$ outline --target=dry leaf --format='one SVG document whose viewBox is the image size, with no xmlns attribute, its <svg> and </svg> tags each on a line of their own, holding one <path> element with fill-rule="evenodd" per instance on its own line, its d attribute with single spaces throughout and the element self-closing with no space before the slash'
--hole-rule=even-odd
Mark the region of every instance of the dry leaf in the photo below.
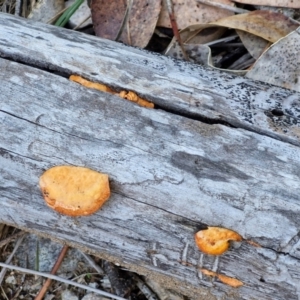
<svg viewBox="0 0 300 300">
<path fill-rule="evenodd" d="M 132 0 L 128 1 L 122 0 L 115 1 L 93 0 L 91 6 L 92 18 L 96 35 L 108 39 L 121 41 L 126 44 L 143 48 L 146 47 L 154 32 L 161 9 L 161 0 L 155 0 L 150 1 L 144 0 Z M 126 2 L 133 4 L 127 8 Z"/>
<path fill-rule="evenodd" d="M 226 28 L 233 28 L 239 33 L 241 40 L 245 42 L 245 46 L 254 57 L 258 58 L 269 44 L 268 41 L 272 42 L 276 41 L 286 35 L 293 30 L 298 27 L 298 23 L 295 21 L 279 13 L 267 11 L 254 11 L 249 13 L 232 16 L 207 24 L 195 24 L 187 27 L 180 32 L 186 53 L 191 61 L 212 67 L 218 69 L 213 66 L 210 48 L 206 45 L 197 45 L 197 43 L 208 43 L 210 37 L 211 38 L 219 38 Z M 182 56 L 181 50 L 176 43 L 175 39 L 173 39 L 167 49 L 165 54 L 177 58 L 181 58 Z M 244 75 L 248 72 L 244 70 L 224 70 L 240 75 Z M 209 39 L 206 35 L 208 30 Z M 215 29 L 220 29 L 223 31 L 217 30 Z"/>
<path fill-rule="evenodd" d="M 262 38 L 249 33 L 241 30 L 236 30 L 237 33 L 243 44 L 248 51 L 251 55 L 253 58 L 258 59 L 265 50 L 269 47 L 271 43 Z"/>
<path fill-rule="evenodd" d="M 201 4 L 195 0 L 172 0 L 174 6 L 174 10 L 175 16 L 179 30 L 196 23 L 208 23 L 228 16 L 233 15 L 233 12 L 203 4 Z M 164 0 L 162 9 L 157 25 L 163 27 L 171 28 L 170 20 L 165 2 Z M 215 1 L 224 4 L 234 6 L 230 0 L 217 0 Z"/>
<path fill-rule="evenodd" d="M 293 8 L 300 8 L 300 1 L 298 0 L 232 0 L 235 2 L 239 3 L 255 5 L 268 6 L 282 7 Z"/>
<path fill-rule="evenodd" d="M 216 25 L 236 29 L 242 30 L 249 33 L 253 34 L 273 43 L 291 32 L 296 29 L 300 25 L 297 22 L 287 17 L 280 13 L 262 10 L 257 10 L 249 13 L 237 15 L 225 18 L 213 23 Z"/>
<path fill-rule="evenodd" d="M 257 61 L 251 70 L 247 73 L 247 77 L 252 79 L 261 81 L 300 92 L 300 40 L 299 36 L 300 32 L 300 26 L 298 29 L 280 40 L 269 48 Z"/>
<path fill-rule="evenodd" d="M 121 26 L 123 21 L 126 10 L 126 1 L 122 0 L 107 1 L 99 0 L 92 0 L 91 5 L 91 12 L 92 20 L 94 27 L 96 35 L 107 39 L 114 40 L 116 39 Z"/>
<path fill-rule="evenodd" d="M 195 235 L 195 240 L 198 247 L 201 251 L 207 254 L 214 255 L 220 255 L 227 251 L 229 247 L 229 241 L 242 241 L 242 237 L 237 233 L 231 230 L 225 228 L 217 227 L 207 227 L 209 228 L 204 230 L 198 231 Z"/>
</svg>

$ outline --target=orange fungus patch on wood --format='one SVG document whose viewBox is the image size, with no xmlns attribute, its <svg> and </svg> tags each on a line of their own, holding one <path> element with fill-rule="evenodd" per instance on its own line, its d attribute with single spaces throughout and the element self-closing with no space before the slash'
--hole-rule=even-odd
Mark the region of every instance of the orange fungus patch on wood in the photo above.
<svg viewBox="0 0 300 300">
<path fill-rule="evenodd" d="M 134 102 L 143 107 L 150 108 L 154 108 L 154 104 L 153 103 L 141 98 L 135 93 L 131 91 L 122 91 L 119 93 L 116 92 L 109 87 L 100 83 L 97 83 L 89 81 L 77 75 L 71 75 L 69 78 L 70 80 L 78 83 L 88 88 L 90 88 L 114 94 L 124 99 Z"/>
<path fill-rule="evenodd" d="M 195 241 L 199 249 L 203 252 L 207 254 L 214 255 L 220 255 L 227 251 L 229 247 L 229 241 L 242 241 L 242 236 L 235 232 L 231 230 L 225 228 L 215 227 L 207 227 L 209 228 L 204 230 L 198 231 L 195 235 Z"/>
<path fill-rule="evenodd" d="M 205 269 L 200 269 L 200 270 L 203 274 L 207 276 L 216 277 L 222 282 L 232 287 L 237 288 L 243 286 L 244 284 L 243 282 L 235 278 L 231 277 L 221 274 L 219 274 L 215 272 Z"/>
<path fill-rule="evenodd" d="M 92 214 L 102 207 L 103 204 L 107 201 L 110 196 L 110 191 L 108 175 L 83 167 L 67 166 L 55 166 L 44 172 L 40 178 L 39 184 L 44 197 L 44 199 L 47 205 L 56 211 L 63 214 L 71 216 L 83 216 Z"/>
</svg>

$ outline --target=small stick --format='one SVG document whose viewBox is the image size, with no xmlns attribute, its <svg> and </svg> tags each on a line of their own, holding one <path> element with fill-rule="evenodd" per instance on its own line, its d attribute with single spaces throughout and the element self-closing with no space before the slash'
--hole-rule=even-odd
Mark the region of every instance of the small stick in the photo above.
<svg viewBox="0 0 300 300">
<path fill-rule="evenodd" d="M 118 300 L 125 300 L 127 299 L 112 294 L 107 292 L 102 291 L 98 289 L 93 288 L 89 286 L 78 283 L 58 276 L 47 273 L 31 270 L 24 268 L 0 262 L 0 267 L 3 267 L 9 269 L 16 270 L 21 272 L 30 274 L 34 275 L 38 275 L 44 277 L 50 278 L 67 284 L 81 288 L 95 293 L 98 294 Z"/>
<path fill-rule="evenodd" d="M 25 233 L 24 231 L 23 231 L 21 231 L 8 237 L 7 238 L 0 241 L 0 248 L 4 246 L 10 242 L 14 239 L 18 238 L 26 234 Z"/>
<path fill-rule="evenodd" d="M 50 274 L 55 274 L 59 268 L 65 256 L 68 249 L 68 247 L 66 244 L 61 251 L 57 260 L 55 264 L 52 269 Z M 52 281 L 52 279 L 48 278 L 45 282 L 43 286 L 38 294 L 35 298 L 35 300 L 42 300 L 50 285 Z"/>
<path fill-rule="evenodd" d="M 6 264 L 9 264 L 11 261 L 15 253 L 21 244 L 23 240 L 24 236 L 24 235 L 20 237 L 19 237 L 12 252 L 9 256 L 7 260 L 6 259 Z M 1 270 L 0 275 L 0 286 L 2 282 L 6 273 L 7 269 L 5 267 Z"/>
<path fill-rule="evenodd" d="M 99 274 L 103 275 L 104 273 L 103 269 L 99 267 L 91 257 L 87 254 L 79 250 L 78 250 L 82 255 L 88 262 L 98 273 Z"/>
<path fill-rule="evenodd" d="M 187 61 L 189 61 L 189 59 L 184 48 L 184 46 L 179 32 L 178 29 L 177 21 L 176 20 L 173 5 L 172 0 L 165 0 L 171 24 L 173 31 L 173 33 L 178 42 L 183 54 L 184 59 Z"/>
</svg>

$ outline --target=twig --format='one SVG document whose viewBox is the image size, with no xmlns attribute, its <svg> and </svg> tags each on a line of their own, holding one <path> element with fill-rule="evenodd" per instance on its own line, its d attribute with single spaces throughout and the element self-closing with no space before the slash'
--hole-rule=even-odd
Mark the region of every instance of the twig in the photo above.
<svg viewBox="0 0 300 300">
<path fill-rule="evenodd" d="M 51 271 L 51 274 L 55 274 L 59 268 L 65 256 L 69 246 L 65 245 L 60 253 L 58 258 L 56 262 Z M 52 280 L 49 278 L 48 278 L 41 289 L 37 296 L 36 295 L 35 300 L 42 300 L 50 285 Z"/>
<path fill-rule="evenodd" d="M 180 34 L 178 30 L 178 27 L 174 12 L 174 10 L 172 0 L 164 0 L 166 4 L 170 20 L 173 31 L 173 33 L 182 51 L 184 59 L 188 61 L 189 61 L 189 59 L 184 48 L 184 47 Z"/>
<path fill-rule="evenodd" d="M 21 244 L 22 241 L 24 237 L 24 234 L 23 236 L 19 237 L 12 252 L 9 256 L 7 260 L 6 259 L 6 264 L 9 264 L 11 261 L 16 251 Z M 0 287 L 1 285 L 1 284 L 3 280 L 7 270 L 6 268 L 3 268 L 0 273 Z"/>
<path fill-rule="evenodd" d="M 8 237 L 7 238 L 0 241 L 0 248 L 4 246 L 10 242 L 14 239 L 18 238 L 26 234 L 25 233 L 24 231 L 23 231 L 21 231 Z"/>
<path fill-rule="evenodd" d="M 95 293 L 98 294 L 118 300 L 125 300 L 127 299 L 112 294 L 107 292 L 102 291 L 79 283 L 68 280 L 58 276 L 47 273 L 45 273 L 37 271 L 27 269 L 5 263 L 0 263 L 0 267 L 3 267 L 9 269 L 16 270 L 21 272 L 30 274 L 34 275 L 38 275 L 44 277 L 53 279 L 67 284 L 81 288 Z"/>
<path fill-rule="evenodd" d="M 250 11 L 248 10 L 247 10 L 231 6 L 217 2 L 216 2 L 209 0 L 196 0 L 197 2 L 211 6 L 216 7 L 230 11 L 240 14 L 247 13 Z"/>
<path fill-rule="evenodd" d="M 120 296 L 124 297 L 128 296 L 133 288 L 133 285 L 132 276 L 129 276 L 128 272 L 124 270 L 121 269 L 112 263 L 111 263 L 107 261 L 103 261 L 102 266 L 111 284 L 114 293 Z"/>
<path fill-rule="evenodd" d="M 21 0 L 16 0 L 15 9 L 15 13 L 13 13 L 17 16 L 21 16 Z"/>
<path fill-rule="evenodd" d="M 153 292 L 151 288 L 147 287 L 149 286 L 143 282 L 137 275 L 133 274 L 133 277 L 136 282 L 137 285 L 140 290 L 145 296 L 147 299 L 148 300 L 159 300 L 159 297 Z"/>
<path fill-rule="evenodd" d="M 104 273 L 103 269 L 97 265 L 91 257 L 85 253 L 79 250 L 78 250 L 84 257 L 88 262 L 99 274 L 103 275 Z"/>
<path fill-rule="evenodd" d="M 235 39 L 239 36 L 237 35 L 232 35 L 227 37 L 222 38 L 206 43 L 205 43 L 202 45 L 210 46 L 222 43 L 223 46 L 223 43 L 226 43 Z"/>
<path fill-rule="evenodd" d="M 10 300 L 9 299 L 6 294 L 1 285 L 0 284 L 1 291 L 2 289 L 2 294 L 3 294 L 6 300 Z"/>
</svg>

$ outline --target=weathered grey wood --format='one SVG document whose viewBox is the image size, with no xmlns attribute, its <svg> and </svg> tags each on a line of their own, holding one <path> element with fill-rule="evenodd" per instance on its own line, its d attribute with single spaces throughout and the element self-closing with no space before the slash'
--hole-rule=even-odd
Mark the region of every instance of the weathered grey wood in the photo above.
<svg viewBox="0 0 300 300">
<path fill-rule="evenodd" d="M 195 65 L 173 60 L 167 57 L 132 48 L 110 41 L 68 30 L 16 18 L 10 15 L 0 14 L 0 51 L 2 56 L 54 70 L 58 70 L 67 74 L 76 73 L 93 80 L 101 82 L 120 89 L 129 89 L 134 91 L 164 108 L 180 114 L 190 115 L 203 121 L 215 123 L 227 122 L 239 128 L 243 128 L 270 136 L 300 146 L 299 118 L 300 114 L 300 93 L 295 92 L 243 78 L 203 68 Z"/>
<path fill-rule="evenodd" d="M 87 89 L 62 77 L 30 67 L 0 59 L 1 80 L 0 95 L 0 170 L 0 221 L 65 242 L 151 277 L 195 299 L 300 299 L 300 233 L 300 204 L 299 199 L 300 151 L 299 147 L 241 129 L 231 128 L 219 124 L 211 125 L 157 110 L 145 109 L 111 95 Z M 38 187 L 38 178 L 46 168 L 59 164 L 68 164 L 85 166 L 110 174 L 113 194 L 107 204 L 96 214 L 81 218 L 71 218 L 57 214 L 45 205 Z M 221 256 L 217 265 L 214 257 L 201 254 L 194 245 L 193 234 L 204 225 L 227 227 L 260 244 L 260 249 L 245 242 L 237 249 L 232 250 Z M 244 287 L 234 289 L 200 274 L 198 267 L 209 269 L 244 281 Z"/>
</svg>

